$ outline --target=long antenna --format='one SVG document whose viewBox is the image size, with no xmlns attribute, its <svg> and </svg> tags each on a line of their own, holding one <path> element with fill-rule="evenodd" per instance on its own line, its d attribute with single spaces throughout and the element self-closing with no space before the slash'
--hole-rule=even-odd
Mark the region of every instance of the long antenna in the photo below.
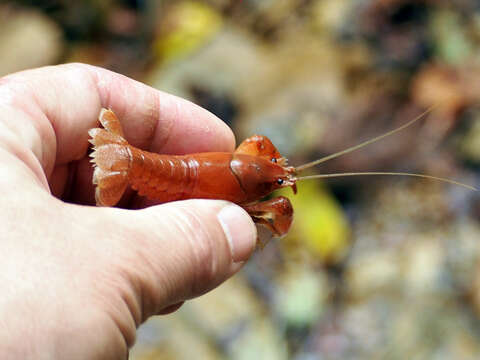
<svg viewBox="0 0 480 360">
<path fill-rule="evenodd" d="M 472 186 L 468 185 L 452 180 L 444 178 L 427 175 L 411 173 L 397 172 L 359 172 L 357 173 L 343 173 L 323 174 L 306 176 L 297 178 L 296 181 L 304 180 L 324 178 L 344 177 L 349 176 L 359 176 L 382 175 L 407 176 L 424 178 L 436 180 L 456 185 L 466 188 L 473 191 L 479 191 L 478 189 Z"/>
<path fill-rule="evenodd" d="M 296 171 L 299 172 L 306 169 L 327 161 L 336 158 L 340 156 L 354 151 L 368 145 L 378 141 L 384 138 L 394 134 L 408 127 L 416 122 L 432 111 L 437 105 L 433 105 L 425 111 L 412 120 L 398 128 L 392 130 L 386 133 L 346 149 L 338 152 L 302 165 L 296 167 Z"/>
</svg>

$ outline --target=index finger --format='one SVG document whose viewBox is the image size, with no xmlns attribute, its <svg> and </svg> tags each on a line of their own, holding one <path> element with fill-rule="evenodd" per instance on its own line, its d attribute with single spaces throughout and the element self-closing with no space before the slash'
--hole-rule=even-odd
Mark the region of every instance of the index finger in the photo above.
<svg viewBox="0 0 480 360">
<path fill-rule="evenodd" d="M 182 154 L 187 153 L 210 151 L 232 151 L 235 143 L 233 134 L 226 124 L 206 110 L 188 101 L 160 91 L 124 76 L 98 67 L 82 64 L 68 64 L 31 70 L 11 75 L 1 80 L 3 85 L 9 87 L 17 106 L 34 121 L 41 141 L 40 147 L 50 147 L 50 149 L 43 148 L 38 157 L 45 169 L 52 169 L 54 164 L 59 165 L 84 157 L 88 147 L 88 129 L 97 126 L 97 117 L 102 107 L 112 109 L 120 119 L 127 139 L 132 145 L 155 152 Z M 47 139 L 54 134 L 55 139 Z M 39 147 L 32 146 L 34 151 Z M 57 155 L 52 158 L 48 154 Z"/>
</svg>

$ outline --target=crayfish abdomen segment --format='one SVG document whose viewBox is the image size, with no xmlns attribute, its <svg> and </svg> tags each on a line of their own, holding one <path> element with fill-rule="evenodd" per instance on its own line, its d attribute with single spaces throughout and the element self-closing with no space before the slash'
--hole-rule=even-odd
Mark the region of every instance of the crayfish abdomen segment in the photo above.
<svg viewBox="0 0 480 360">
<path fill-rule="evenodd" d="M 161 202 L 166 202 L 188 198 L 191 193 L 195 178 L 190 172 L 194 169 L 184 157 L 163 155 L 152 153 L 131 147 L 132 159 L 132 164 L 129 176 L 129 182 L 134 190 L 138 191 L 139 195 Z"/>
</svg>

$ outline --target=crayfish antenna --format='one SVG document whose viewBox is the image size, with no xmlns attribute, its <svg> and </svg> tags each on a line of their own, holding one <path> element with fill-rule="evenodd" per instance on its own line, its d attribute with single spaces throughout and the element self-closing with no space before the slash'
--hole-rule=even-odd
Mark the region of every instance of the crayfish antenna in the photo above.
<svg viewBox="0 0 480 360">
<path fill-rule="evenodd" d="M 295 168 L 297 173 L 299 172 L 319 164 L 357 150 L 380 140 L 384 138 L 392 135 L 410 126 L 430 113 L 438 105 L 434 105 L 429 108 L 425 111 L 412 120 L 401 126 L 388 132 L 363 142 L 359 144 L 335 153 L 313 161 L 299 166 Z"/>
<path fill-rule="evenodd" d="M 373 176 L 377 175 L 384 176 L 407 176 L 424 178 L 443 182 L 448 183 L 455 185 L 460 186 L 473 191 L 479 191 L 479 189 L 469 185 L 455 181 L 450 179 L 427 175 L 422 174 L 399 172 L 358 172 L 354 173 L 344 173 L 322 174 L 299 177 L 296 179 L 297 181 L 304 180 L 324 178 L 344 177 L 351 176 Z"/>
<path fill-rule="evenodd" d="M 102 109 L 99 116 L 99 120 L 105 129 L 95 128 L 89 130 L 90 137 L 89 141 L 93 146 L 93 152 L 89 155 L 92 157 L 91 161 L 94 165 L 93 184 L 96 185 L 95 194 L 96 204 L 99 206 L 112 206 L 116 205 L 124 193 L 128 184 L 128 177 L 131 155 L 128 143 L 123 137 L 123 133 L 120 122 L 114 113 L 110 110 Z"/>
<path fill-rule="evenodd" d="M 438 104 L 432 106 L 412 120 L 401 126 L 388 132 L 349 148 L 302 165 L 295 168 L 296 173 L 319 164 L 354 151 L 394 134 L 410 126 L 431 112 L 435 108 L 439 105 Z M 424 178 L 448 183 L 466 188 L 473 191 L 479 191 L 478 189 L 472 186 L 449 179 L 429 175 L 401 172 L 353 172 L 351 173 L 344 173 L 322 174 L 299 177 L 296 178 L 296 181 L 314 179 L 340 177 L 355 176 L 367 176 L 378 175 L 382 176 L 386 175 L 397 176 L 407 176 Z"/>
</svg>

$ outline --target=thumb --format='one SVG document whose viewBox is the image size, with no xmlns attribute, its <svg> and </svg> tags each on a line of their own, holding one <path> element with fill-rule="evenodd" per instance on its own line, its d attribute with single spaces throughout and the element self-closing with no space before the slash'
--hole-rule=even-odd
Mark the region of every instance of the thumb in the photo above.
<svg viewBox="0 0 480 360">
<path fill-rule="evenodd" d="M 185 300 L 202 294 L 217 286 L 239 270 L 254 250 L 256 243 L 256 228 L 247 212 L 240 207 L 229 202 L 213 200 L 190 200 L 170 203 L 152 207 L 136 212 L 134 222 L 130 216 L 130 232 L 136 239 L 129 238 L 124 242 L 123 251 L 127 254 L 134 254 L 133 258 L 129 255 L 130 261 L 126 261 L 127 271 L 131 276 L 126 278 L 138 283 L 131 284 L 133 289 L 137 289 L 143 309 L 142 318 L 161 312 L 164 308 Z"/>
</svg>

